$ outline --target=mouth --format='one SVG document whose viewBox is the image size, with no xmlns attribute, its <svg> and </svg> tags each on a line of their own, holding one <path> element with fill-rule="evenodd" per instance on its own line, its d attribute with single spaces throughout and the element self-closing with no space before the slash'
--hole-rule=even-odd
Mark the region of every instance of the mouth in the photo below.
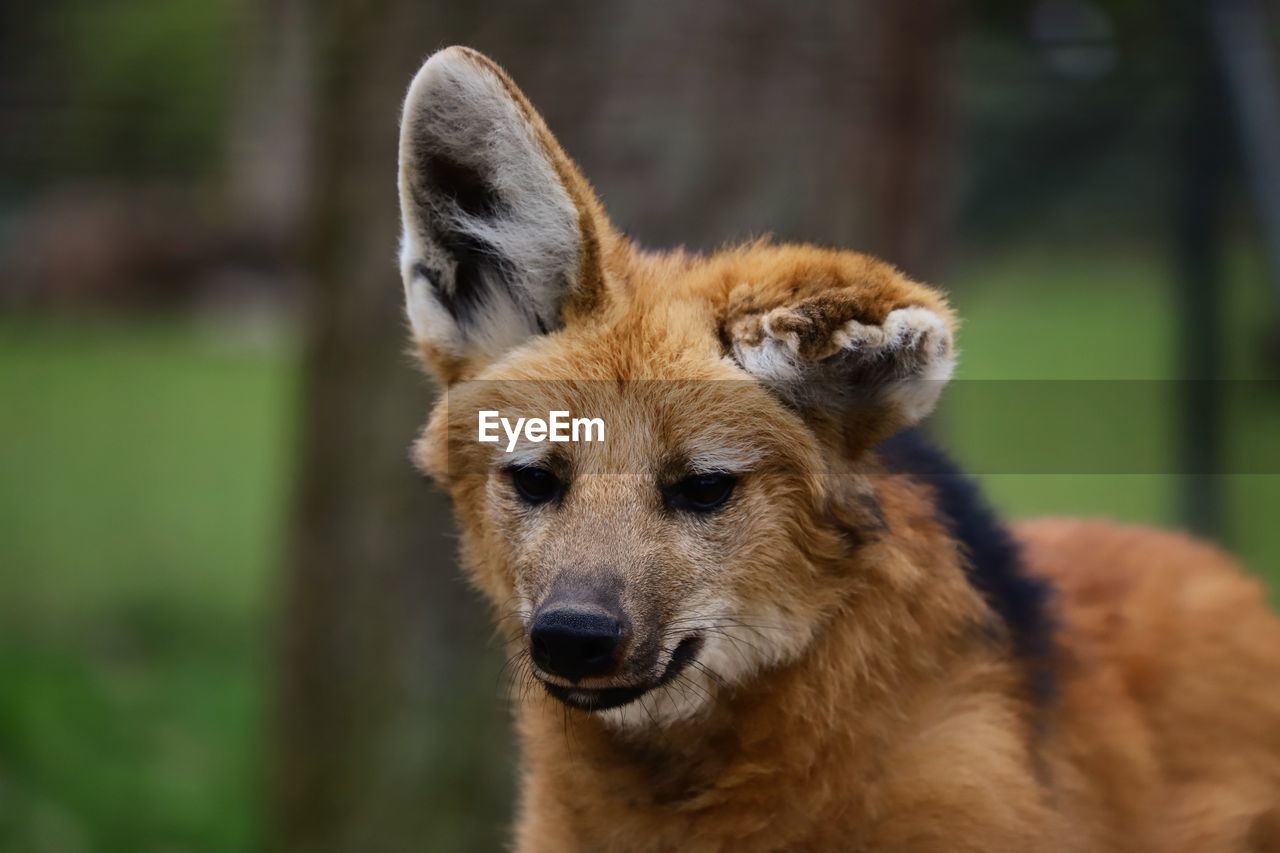
<svg viewBox="0 0 1280 853">
<path fill-rule="evenodd" d="M 694 659 L 702 644 L 702 639 L 698 636 L 685 637 L 676 647 L 666 667 L 658 678 L 649 683 L 635 686 L 597 688 L 566 687 L 542 681 L 545 690 L 554 698 L 575 709 L 592 712 L 607 710 L 624 706 L 638 699 L 645 694 L 674 680 Z"/>
</svg>

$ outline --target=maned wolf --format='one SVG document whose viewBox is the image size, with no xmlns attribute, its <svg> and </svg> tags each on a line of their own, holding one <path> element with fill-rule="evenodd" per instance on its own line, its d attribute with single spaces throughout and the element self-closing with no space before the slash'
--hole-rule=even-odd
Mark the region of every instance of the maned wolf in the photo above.
<svg viewBox="0 0 1280 853">
<path fill-rule="evenodd" d="M 1002 528 L 970 486 L 908 428 L 928 413 L 954 367 L 953 317 L 943 296 L 874 259 L 850 252 L 759 242 L 706 257 L 641 252 L 612 227 L 592 190 L 513 82 L 487 57 L 457 46 L 432 55 L 412 82 L 404 108 L 399 158 L 403 277 L 415 346 L 445 390 L 416 446 L 415 461 L 452 495 L 469 575 L 491 603 L 524 684 L 514 691 L 524 768 L 515 846 L 521 851 L 1150 851 L 1280 851 L 1280 622 L 1266 608 L 1264 590 L 1215 548 L 1174 533 L 1060 519 Z M 548 442 L 528 430 L 510 444 L 477 441 L 477 411 L 522 417 L 559 410 L 601 420 L 605 441 Z"/>
</svg>

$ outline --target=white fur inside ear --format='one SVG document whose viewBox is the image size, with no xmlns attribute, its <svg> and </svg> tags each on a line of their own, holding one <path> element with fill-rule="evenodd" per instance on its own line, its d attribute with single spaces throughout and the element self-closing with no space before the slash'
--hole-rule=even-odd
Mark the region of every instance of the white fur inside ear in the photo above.
<svg viewBox="0 0 1280 853">
<path fill-rule="evenodd" d="M 404 285 L 406 314 L 415 341 L 428 342 L 445 352 L 458 356 L 464 351 L 464 339 L 456 321 L 441 302 L 430 282 L 415 273 L 415 266 L 424 258 L 430 258 L 430 262 L 442 265 L 447 263 L 433 247 L 411 239 L 406 215 L 401 243 L 400 266 Z"/>
<path fill-rule="evenodd" d="M 956 356 L 950 330 L 941 316 L 925 308 L 912 306 L 891 311 L 881 326 L 865 325 L 852 320 L 836 334 L 843 338 L 842 349 L 861 350 L 883 354 L 899 360 L 902 365 L 901 377 L 892 381 L 887 396 L 903 418 L 910 423 L 917 423 L 933 410 L 956 365 Z"/>
<path fill-rule="evenodd" d="M 801 355 L 801 335 L 793 329 L 797 312 L 788 308 L 776 309 L 757 318 L 756 333 L 733 342 L 734 357 L 743 369 L 765 382 L 786 383 L 810 377 L 827 381 L 847 373 L 849 383 L 868 382 L 885 385 L 885 398 L 907 422 L 916 423 L 931 411 L 955 369 L 956 355 L 950 330 L 944 318 L 928 308 L 913 306 L 892 310 L 881 324 L 865 324 L 852 319 L 831 334 L 832 354 L 818 362 Z M 785 317 L 789 324 L 774 323 L 775 316 Z"/>
<path fill-rule="evenodd" d="M 577 209 L 550 160 L 534 126 L 502 79 L 467 50 L 450 47 L 430 57 L 412 81 L 405 103 L 400 142 L 400 193 L 403 233 L 400 263 L 406 290 L 407 313 L 415 336 L 457 356 L 481 354 L 494 358 L 531 336 L 558 326 L 560 307 L 578 271 L 581 235 Z M 436 161 L 476 176 L 482 201 L 468 204 L 451 186 L 436 186 L 431 164 Z M 485 265 L 483 274 L 462 279 L 458 266 L 478 259 Z M 457 246 L 465 246 L 471 257 L 459 258 Z"/>
<path fill-rule="evenodd" d="M 739 341 L 733 343 L 734 355 L 739 365 L 750 374 L 766 381 L 785 381 L 797 379 L 801 376 L 801 364 L 794 345 L 784 338 L 778 338 L 766 335 L 757 343 L 750 344 Z"/>
</svg>

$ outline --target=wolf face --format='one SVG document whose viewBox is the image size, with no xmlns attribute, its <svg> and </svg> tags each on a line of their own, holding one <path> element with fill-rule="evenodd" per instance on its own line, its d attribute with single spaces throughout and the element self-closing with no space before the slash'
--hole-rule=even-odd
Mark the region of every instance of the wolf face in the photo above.
<svg viewBox="0 0 1280 853">
<path fill-rule="evenodd" d="M 641 253 L 613 229 L 591 190 L 522 94 L 497 66 L 473 51 L 452 47 L 431 57 L 412 82 L 402 120 L 399 181 L 403 226 L 401 265 L 410 327 L 423 360 L 446 388 L 415 448 L 416 462 L 449 490 L 461 526 L 463 560 L 526 672 L 554 698 L 624 729 L 660 725 L 696 716 L 751 684 L 755 674 L 798 658 L 832 615 L 887 587 L 912 583 L 899 560 L 852 563 L 850 556 L 878 534 L 873 445 L 929 413 L 953 368 L 952 315 L 940 295 L 865 255 L 760 242 L 706 257 Z M 542 417 L 555 410 L 604 420 L 605 441 L 597 443 L 521 443 L 513 449 L 477 441 L 477 413 L 485 409 L 510 417 Z"/>
</svg>

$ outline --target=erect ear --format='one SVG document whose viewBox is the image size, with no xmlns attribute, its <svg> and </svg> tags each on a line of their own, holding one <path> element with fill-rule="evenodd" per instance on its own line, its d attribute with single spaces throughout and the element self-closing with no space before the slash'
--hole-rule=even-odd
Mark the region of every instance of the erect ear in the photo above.
<svg viewBox="0 0 1280 853">
<path fill-rule="evenodd" d="M 415 338 L 428 362 L 447 383 L 477 369 L 530 337 L 560 328 L 570 312 L 589 310 L 602 295 L 601 242 L 613 234 L 591 190 L 522 93 L 496 64 L 473 50 L 453 46 L 431 55 L 414 78 L 404 106 L 399 147 L 399 191 L 403 228 L 401 261 L 408 315 Z"/>
<path fill-rule="evenodd" d="M 875 288 L 865 289 L 856 286 L 805 296 L 771 307 L 760 307 L 759 295 L 736 293 L 738 308 L 731 307 L 724 331 L 739 364 L 806 417 L 820 432 L 840 441 L 848 452 L 864 450 L 900 429 L 915 424 L 931 412 L 954 369 L 953 316 L 940 294 L 906 279 L 885 267 Z"/>
</svg>

